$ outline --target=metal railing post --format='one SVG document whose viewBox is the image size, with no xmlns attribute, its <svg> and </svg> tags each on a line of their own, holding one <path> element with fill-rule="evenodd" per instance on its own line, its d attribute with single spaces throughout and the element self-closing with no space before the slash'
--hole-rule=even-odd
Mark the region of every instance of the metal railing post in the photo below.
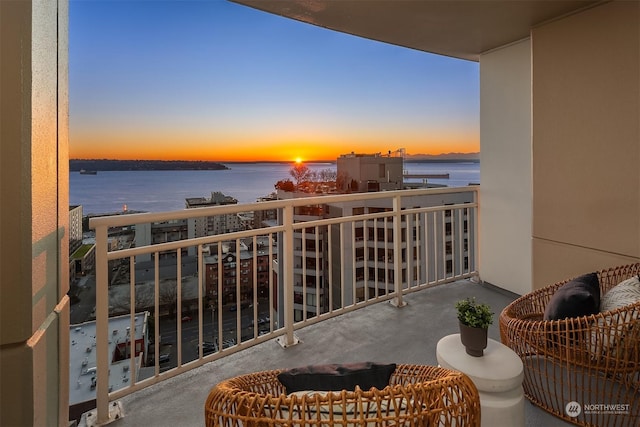
<svg viewBox="0 0 640 427">
<path fill-rule="evenodd" d="M 391 303 L 397 307 L 404 307 L 407 303 L 403 301 L 402 272 L 402 238 L 401 205 L 401 197 L 397 195 L 393 197 L 393 209 L 394 257 L 394 284 L 395 296 Z"/>
<path fill-rule="evenodd" d="M 294 241 L 293 216 L 294 210 L 292 205 L 288 205 L 282 209 L 283 215 L 283 223 L 284 229 L 282 233 L 283 237 L 283 254 L 280 258 L 283 264 L 283 270 L 282 290 L 283 288 L 284 323 L 285 335 L 278 338 L 278 341 L 284 348 L 297 344 L 298 340 L 294 333 Z"/>
<path fill-rule="evenodd" d="M 479 187 L 473 193 L 474 205 L 473 212 L 474 212 L 472 224 L 473 224 L 473 230 L 470 234 L 474 236 L 473 245 L 469 246 L 473 248 L 473 258 L 474 262 L 473 269 L 476 273 L 475 278 L 474 278 L 476 282 L 481 283 L 480 273 L 479 272 L 480 252 L 479 247 L 480 241 L 481 235 L 480 237 L 479 222 L 481 213 L 479 207 L 480 200 L 479 199 Z"/>
<path fill-rule="evenodd" d="M 109 320 L 108 303 L 108 262 L 107 258 L 108 226 L 98 226 L 95 234 L 96 242 L 95 252 L 96 284 L 96 366 L 97 370 L 96 395 L 97 425 L 107 424 L 110 420 L 109 413 L 109 383 L 108 324 Z"/>
</svg>

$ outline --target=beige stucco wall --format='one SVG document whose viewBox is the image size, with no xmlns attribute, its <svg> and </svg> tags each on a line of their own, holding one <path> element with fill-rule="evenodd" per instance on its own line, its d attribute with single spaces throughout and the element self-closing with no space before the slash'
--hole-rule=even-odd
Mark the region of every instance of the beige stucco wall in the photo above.
<svg viewBox="0 0 640 427">
<path fill-rule="evenodd" d="M 519 294 L 531 291 L 531 230 L 532 216 L 531 161 L 531 52 L 529 38 L 483 55 L 480 59 L 480 100 L 481 169 L 479 239 L 479 270 L 481 279 Z"/>
<path fill-rule="evenodd" d="M 67 77 L 68 55 L 68 10 L 66 1 L 25 1 L 0 1 L 0 36 L 2 63 L 0 78 L 1 103 L 0 148 L 0 368 L 0 425 L 66 425 L 68 416 L 68 352 L 69 302 L 66 295 L 68 288 L 68 155 L 68 84 Z"/>
<path fill-rule="evenodd" d="M 587 271 L 640 260 L 640 3 L 616 1 L 553 22 L 532 30 L 533 174 L 533 282 L 534 289 Z"/>
</svg>

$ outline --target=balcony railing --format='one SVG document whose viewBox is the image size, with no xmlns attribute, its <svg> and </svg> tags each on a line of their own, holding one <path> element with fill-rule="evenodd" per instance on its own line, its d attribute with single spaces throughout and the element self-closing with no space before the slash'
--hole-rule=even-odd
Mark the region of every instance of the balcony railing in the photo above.
<svg viewBox="0 0 640 427">
<path fill-rule="evenodd" d="M 477 274 L 477 252 L 478 186 L 457 188 L 397 191 L 318 196 L 250 204 L 209 207 L 170 212 L 122 215 L 92 218 L 89 226 L 96 231 L 96 395 L 98 424 L 108 421 L 110 401 L 256 344 L 275 338 L 286 348 L 297 343 L 294 330 L 386 299 L 402 307 L 403 295 L 426 287 L 471 277 Z M 191 236 L 187 239 L 153 244 L 140 243 L 155 241 L 150 237 L 141 240 L 140 235 L 152 233 L 154 223 L 183 220 L 187 223 L 204 218 L 237 214 L 248 211 L 278 211 L 278 224 L 211 236 Z M 116 314 L 129 315 L 129 331 L 136 331 L 136 312 L 150 312 L 145 348 L 139 353 L 131 351 L 131 342 L 126 342 L 124 354 L 137 356 L 128 359 L 126 387 L 112 390 L 108 380 L 114 355 L 110 353 L 109 316 Z M 109 249 L 109 229 L 127 227 L 138 235 L 123 248 Z M 321 216 L 295 215 L 300 207 L 325 205 Z M 271 266 L 269 278 L 258 280 L 258 264 Z M 228 264 L 235 262 L 233 278 L 228 273 Z M 247 273 L 247 262 L 253 264 Z"/>
</svg>

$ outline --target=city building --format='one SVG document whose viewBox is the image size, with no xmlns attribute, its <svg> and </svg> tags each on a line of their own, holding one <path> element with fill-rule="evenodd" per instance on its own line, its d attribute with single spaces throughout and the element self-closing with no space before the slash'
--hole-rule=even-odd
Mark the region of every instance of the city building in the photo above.
<svg viewBox="0 0 640 427">
<path fill-rule="evenodd" d="M 80 204 L 75 206 L 69 206 L 69 276 L 70 284 L 72 284 L 81 276 L 94 269 L 95 262 L 95 253 L 93 244 L 83 244 L 83 209 Z"/>
<path fill-rule="evenodd" d="M 136 380 L 144 377 L 141 373 L 146 363 L 148 345 L 149 341 L 147 324 L 149 313 L 144 312 L 135 314 L 134 321 L 134 334 L 131 333 L 131 317 L 127 315 L 109 318 L 109 390 L 116 390 L 129 383 L 134 375 Z M 96 321 L 91 321 L 69 326 L 69 419 L 79 421 L 83 413 L 94 408 L 96 403 Z M 134 368 L 131 369 L 132 355 Z"/>
<path fill-rule="evenodd" d="M 179 219 L 180 220 L 161 221 L 150 223 L 141 223 L 135 225 L 135 233 L 134 242 L 136 246 L 143 246 L 151 244 L 157 244 L 181 240 L 188 238 L 188 227 L 187 220 Z M 160 258 L 176 256 L 175 251 L 161 252 L 159 255 Z M 139 261 L 151 261 L 152 257 L 151 254 L 140 255 Z M 188 255 L 188 251 L 184 249 L 183 255 Z"/>
<path fill-rule="evenodd" d="M 221 234 L 236 231 L 242 229 L 243 223 L 242 219 L 236 214 L 224 214 L 222 215 L 205 217 L 196 219 L 190 219 L 188 223 L 188 234 L 190 238 Z M 190 209 L 209 206 L 217 206 L 238 204 L 238 202 L 235 198 L 225 195 L 220 192 L 212 192 L 210 198 L 198 197 L 185 199 L 185 208 Z"/>
<path fill-rule="evenodd" d="M 294 319 L 301 320 L 307 317 L 313 317 L 329 310 L 329 294 L 325 279 L 327 258 L 327 228 L 312 228 L 296 230 L 293 237 L 294 267 L 293 281 L 294 291 Z M 301 222 L 325 218 L 325 205 L 315 204 L 295 207 L 293 214 L 293 222 Z M 276 282 L 279 288 L 276 308 L 284 308 L 284 294 L 282 288 L 285 282 L 283 264 L 276 262 L 275 267 Z M 276 196 L 281 200 L 287 200 L 310 197 L 310 194 L 296 191 L 290 192 L 279 189 Z M 284 241 L 277 241 L 278 253 L 285 253 Z M 276 309 L 279 323 L 284 322 L 282 309 Z M 282 224 L 283 219 L 281 213 L 277 223 Z"/>
<path fill-rule="evenodd" d="M 76 205 L 74 206 L 69 206 L 69 253 L 71 254 L 77 250 L 82 244 L 83 238 L 83 207 L 80 205 Z"/>
<path fill-rule="evenodd" d="M 388 215 L 380 219 L 362 221 L 352 229 L 339 230 L 337 225 L 330 226 L 329 232 L 334 234 L 329 252 L 333 255 L 324 276 L 330 276 L 334 297 L 333 306 L 338 307 L 366 300 L 393 292 L 397 286 L 407 287 L 422 283 L 435 282 L 437 272 L 443 272 L 447 276 L 473 271 L 470 255 L 470 247 L 476 243 L 474 239 L 475 233 L 470 229 L 475 220 L 471 210 L 445 210 L 437 213 L 420 213 L 404 215 L 400 222 L 401 253 L 395 254 L 392 243 L 396 232 L 394 221 Z M 326 218 L 338 218 L 369 214 L 392 213 L 392 205 L 389 199 L 365 203 L 355 202 L 329 203 L 326 208 Z M 409 210 L 413 207 L 430 207 L 474 203 L 474 194 L 463 193 L 416 196 L 407 201 L 401 208 Z M 440 266 L 429 274 L 426 269 L 420 267 L 425 265 Z M 461 229 L 456 229 L 454 224 L 462 224 Z"/>
<path fill-rule="evenodd" d="M 255 222 L 251 212 L 246 212 L 241 214 L 224 214 L 206 217 L 139 224 L 135 228 L 135 245 L 140 246 L 169 242 L 227 233 L 246 229 L 251 227 Z M 235 205 L 237 200 L 220 192 L 212 192 L 210 198 L 198 197 L 185 199 L 185 209 L 191 209 L 214 206 Z M 183 251 L 183 256 L 196 256 L 196 247 L 191 247 Z M 175 252 L 169 253 L 160 253 L 160 257 L 175 256 Z M 151 261 L 150 255 L 141 256 L 140 261 Z"/>
<path fill-rule="evenodd" d="M 140 246 L 177 241 L 187 238 L 194 238 L 231 232 L 241 230 L 246 219 L 236 214 L 228 215 L 223 215 L 204 217 L 200 218 L 141 224 L 137 224 L 135 228 L 135 245 Z M 198 197 L 185 199 L 185 209 L 191 209 L 212 206 L 232 205 L 237 204 L 237 200 L 220 192 L 212 192 L 210 198 Z M 195 256 L 195 246 L 182 251 L 184 256 Z M 159 257 L 175 256 L 175 252 L 170 253 L 161 253 Z M 150 255 L 140 257 L 140 261 L 151 261 Z"/>
<path fill-rule="evenodd" d="M 277 224 L 277 209 L 266 209 L 264 210 L 260 210 L 254 211 L 253 216 L 253 228 L 260 228 L 269 226 Z M 275 192 L 268 195 L 264 196 L 258 199 L 257 202 L 273 201 L 277 200 L 277 195 Z"/>
<path fill-rule="evenodd" d="M 403 189 L 403 158 L 400 156 L 391 156 L 391 151 L 388 155 L 374 154 L 359 154 L 353 153 L 341 155 L 337 160 L 337 175 L 340 181 L 337 185 L 337 191 L 342 192 L 360 192 L 394 190 Z"/>
<path fill-rule="evenodd" d="M 254 247 L 252 242 L 247 243 L 241 242 L 241 247 L 236 250 L 235 245 L 225 247 L 219 255 L 214 248 L 211 255 L 204 257 L 205 273 L 205 292 L 210 301 L 217 301 L 220 289 L 222 293 L 222 304 L 229 306 L 235 305 L 239 300 L 241 305 L 248 305 L 254 298 L 254 290 L 259 298 L 266 298 L 269 294 L 271 279 L 271 264 L 273 259 L 277 259 L 277 250 L 276 246 L 269 248 L 269 238 L 258 238 Z M 241 292 L 238 299 L 238 291 Z"/>
<path fill-rule="evenodd" d="M 94 271 L 95 267 L 95 239 L 91 233 L 84 234 L 85 225 L 89 218 L 83 217 L 83 208 L 81 204 L 77 206 L 70 206 L 69 215 L 70 238 L 69 243 L 69 278 L 71 288 L 77 282 L 79 278 Z M 129 245 L 130 240 L 133 235 L 129 227 L 119 227 L 110 230 L 109 249 L 122 248 Z M 111 261 L 110 266 L 110 271 L 115 272 L 117 265 Z"/>
<path fill-rule="evenodd" d="M 77 280 L 80 277 L 85 275 L 89 272 L 94 271 L 95 265 L 95 243 L 87 243 L 82 245 L 70 255 L 70 264 L 69 275 L 71 281 Z"/>
</svg>

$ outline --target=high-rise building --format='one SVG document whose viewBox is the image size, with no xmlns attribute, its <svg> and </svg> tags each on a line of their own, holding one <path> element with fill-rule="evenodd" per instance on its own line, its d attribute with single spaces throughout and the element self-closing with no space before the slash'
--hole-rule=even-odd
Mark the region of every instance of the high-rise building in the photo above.
<svg viewBox="0 0 640 427">
<path fill-rule="evenodd" d="M 339 182 L 336 189 L 340 192 L 364 192 L 397 190 L 403 188 L 403 158 L 400 156 L 392 156 L 390 152 L 388 155 L 374 154 L 361 154 L 352 153 L 341 155 L 337 160 L 337 174 Z"/>
<path fill-rule="evenodd" d="M 176 220 L 143 224 L 137 224 L 135 228 L 135 245 L 142 246 L 168 242 L 220 234 L 236 231 L 243 229 L 243 218 L 235 214 L 221 214 L 223 215 L 210 216 L 185 220 Z M 237 204 L 237 200 L 220 192 L 212 192 L 210 198 L 199 197 L 185 199 L 185 205 L 187 209 L 214 206 Z M 196 247 L 191 247 L 182 255 L 196 256 Z M 147 261 L 151 259 L 149 255 L 142 255 L 138 260 Z M 161 252 L 160 257 L 165 256 Z"/>
<path fill-rule="evenodd" d="M 242 229 L 242 220 L 237 214 L 221 214 L 223 215 L 210 216 L 188 220 L 188 230 L 189 238 L 194 238 L 231 232 Z M 210 198 L 206 198 L 202 197 L 185 199 L 185 206 L 187 209 L 234 204 L 238 203 L 237 199 L 219 192 L 212 192 Z"/>
<path fill-rule="evenodd" d="M 83 209 L 82 205 L 73 205 L 69 207 L 69 255 L 73 254 L 82 244 L 83 234 Z"/>
</svg>

